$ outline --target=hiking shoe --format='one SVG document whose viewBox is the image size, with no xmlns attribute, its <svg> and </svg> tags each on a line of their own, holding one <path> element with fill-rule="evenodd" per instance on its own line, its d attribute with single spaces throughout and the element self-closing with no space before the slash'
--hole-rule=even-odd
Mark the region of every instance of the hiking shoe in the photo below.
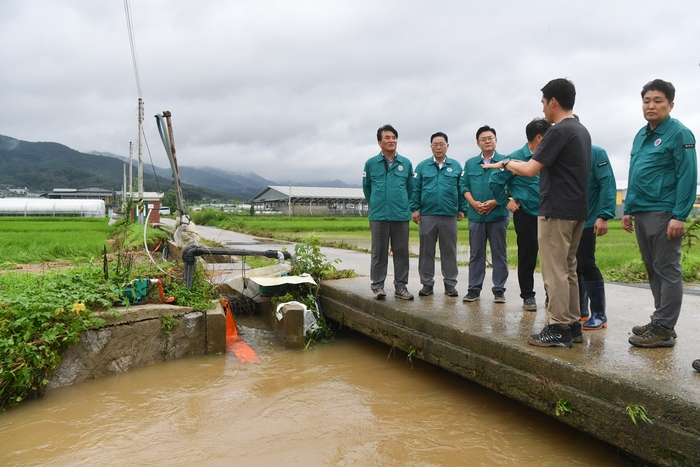
<svg viewBox="0 0 700 467">
<path fill-rule="evenodd" d="M 373 290 L 375 300 L 381 300 L 385 299 L 386 295 L 385 291 L 382 289 L 375 289 L 377 290 Z"/>
<path fill-rule="evenodd" d="M 693 368 L 697 371 L 700 372 L 700 359 L 696 360 L 692 363 Z"/>
<path fill-rule="evenodd" d="M 631 345 L 644 348 L 667 347 L 673 347 L 675 344 L 675 340 L 673 337 L 673 330 L 664 327 L 656 322 L 652 322 L 651 325 L 644 334 L 631 336 L 628 341 Z"/>
<path fill-rule="evenodd" d="M 595 330 L 599 330 L 603 329 L 607 327 L 607 319 L 604 315 L 600 316 L 593 315 L 582 325 L 582 329 L 588 331 Z"/>
<path fill-rule="evenodd" d="M 582 314 L 579 320 L 581 322 L 585 322 L 589 320 L 590 316 L 589 314 L 585 314 L 585 315 Z"/>
<path fill-rule="evenodd" d="M 526 311 L 537 311 L 537 305 L 536 301 L 534 297 L 530 297 L 532 298 L 527 298 L 523 300 L 523 309 Z"/>
<path fill-rule="evenodd" d="M 644 334 L 651 329 L 655 323 L 654 321 L 642 326 L 634 326 L 632 329 L 633 334 L 640 336 Z M 677 337 L 677 335 L 674 329 L 671 329 L 672 332 L 672 336 L 675 340 Z"/>
<path fill-rule="evenodd" d="M 428 296 L 434 294 L 433 287 L 428 285 L 423 285 L 423 286 L 419 292 L 418 295 L 421 296 Z"/>
<path fill-rule="evenodd" d="M 450 297 L 457 297 L 459 294 L 455 287 L 454 286 L 446 285 L 445 286 L 445 294 Z"/>
<path fill-rule="evenodd" d="M 573 347 L 573 343 L 571 333 L 569 326 L 555 324 L 545 326 L 539 334 L 533 334 L 527 337 L 527 342 L 532 345 L 542 347 L 564 347 L 569 348 Z"/>
<path fill-rule="evenodd" d="M 473 302 L 480 299 L 480 291 L 476 290 L 470 290 L 463 298 L 463 302 Z"/>
<path fill-rule="evenodd" d="M 405 300 L 414 300 L 414 296 L 405 288 L 406 287 L 396 288 L 394 296 L 397 298 Z"/>
<path fill-rule="evenodd" d="M 580 321 L 576 321 L 576 322 L 569 324 L 568 326 L 570 330 L 573 343 L 581 343 L 583 342 L 582 331 L 582 326 Z"/>
<path fill-rule="evenodd" d="M 494 293 L 494 302 L 497 303 L 505 303 L 506 301 L 505 297 L 503 292 L 498 292 Z"/>
</svg>

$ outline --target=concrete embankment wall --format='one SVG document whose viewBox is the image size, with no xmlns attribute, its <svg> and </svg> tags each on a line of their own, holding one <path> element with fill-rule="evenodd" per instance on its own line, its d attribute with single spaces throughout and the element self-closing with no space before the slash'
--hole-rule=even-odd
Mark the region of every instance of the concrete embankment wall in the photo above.
<svg viewBox="0 0 700 467">
<path fill-rule="evenodd" d="M 700 404 L 694 391 L 685 390 L 679 380 L 655 378 L 647 367 L 656 363 L 643 360 L 627 367 L 605 359 L 596 364 L 586 352 L 600 343 L 604 346 L 605 334 L 584 335 L 586 342 L 571 349 L 543 349 L 524 344 L 525 337 L 531 330 L 535 314 L 524 312 L 517 306 L 487 309 L 491 304 L 467 306 L 458 299 L 451 302 L 439 295 L 410 302 L 398 300 L 375 301 L 371 297 L 366 278 L 324 282 L 321 290 L 323 311 L 326 317 L 375 339 L 467 378 L 553 417 L 558 403 L 565 403 L 572 411 L 555 418 L 609 443 L 644 461 L 663 466 L 700 466 Z M 626 408 L 643 405 L 653 424 L 644 423 L 638 416 L 635 426 Z"/>
<path fill-rule="evenodd" d="M 110 374 L 119 373 L 136 367 L 148 365 L 160 361 L 173 360 L 188 356 L 225 352 L 225 315 L 220 305 L 214 309 L 203 312 L 191 308 L 171 305 L 157 304 L 153 305 L 138 305 L 127 308 L 116 308 L 120 316 L 113 316 L 108 313 L 101 313 L 101 317 L 107 322 L 103 328 L 83 333 L 79 342 L 73 344 L 61 354 L 62 360 L 47 386 L 47 390 L 76 383 Z"/>
</svg>

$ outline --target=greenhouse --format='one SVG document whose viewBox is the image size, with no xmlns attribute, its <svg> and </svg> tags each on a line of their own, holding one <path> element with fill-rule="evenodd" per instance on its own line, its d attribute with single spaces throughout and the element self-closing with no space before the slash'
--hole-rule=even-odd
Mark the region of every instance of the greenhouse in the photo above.
<svg viewBox="0 0 700 467">
<path fill-rule="evenodd" d="M 105 217 L 106 213 L 104 200 L 86 199 L 56 199 L 34 198 L 6 198 L 0 200 L 0 216 L 25 217 L 47 216 L 54 217 L 87 217 L 92 218 Z"/>
</svg>

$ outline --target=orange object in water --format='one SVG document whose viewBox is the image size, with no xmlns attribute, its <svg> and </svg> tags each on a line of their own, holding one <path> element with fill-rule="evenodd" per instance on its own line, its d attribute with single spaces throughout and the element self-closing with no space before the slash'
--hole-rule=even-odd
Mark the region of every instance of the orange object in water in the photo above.
<svg viewBox="0 0 700 467">
<path fill-rule="evenodd" d="M 257 362 L 258 360 L 257 356 L 251 347 L 247 344 L 238 336 L 237 329 L 233 315 L 233 311 L 227 299 L 223 298 L 221 302 L 226 314 L 226 343 L 227 351 L 233 352 L 241 362 Z"/>
</svg>

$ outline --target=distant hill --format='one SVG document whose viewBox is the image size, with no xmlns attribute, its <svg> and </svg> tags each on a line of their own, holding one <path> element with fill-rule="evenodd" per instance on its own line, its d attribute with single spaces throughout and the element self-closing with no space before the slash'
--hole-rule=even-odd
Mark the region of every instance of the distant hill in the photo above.
<svg viewBox="0 0 700 467">
<path fill-rule="evenodd" d="M 96 186 L 120 191 L 123 179 L 123 163 L 129 159 L 107 153 L 81 153 L 61 144 L 52 142 L 27 142 L 6 136 L 0 135 L 0 184 L 26 187 L 30 190 L 43 191 L 50 191 L 56 188 L 81 188 Z M 210 198 L 247 200 L 264 189 L 268 185 L 276 184 L 253 174 L 229 174 L 217 169 L 203 168 L 179 167 L 184 198 L 191 201 Z M 144 190 L 149 191 L 166 191 L 174 186 L 169 168 L 155 168 L 157 179 L 150 164 L 144 164 Z M 138 162 L 134 161 L 134 179 Z"/>
</svg>

